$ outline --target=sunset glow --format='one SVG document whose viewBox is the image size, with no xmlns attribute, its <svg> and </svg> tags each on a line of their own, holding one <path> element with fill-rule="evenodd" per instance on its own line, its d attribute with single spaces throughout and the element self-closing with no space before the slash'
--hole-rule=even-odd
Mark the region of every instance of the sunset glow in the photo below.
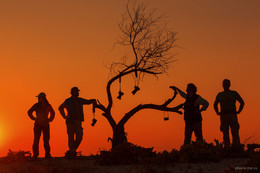
<svg viewBox="0 0 260 173">
<path fill-rule="evenodd" d="M 5 139 L 6 141 L 4 133 L 2 126 L 0 129 L 0 147 L 3 147 L 5 143 Z"/>
<path fill-rule="evenodd" d="M 107 67 L 113 62 L 130 53 L 122 47 L 113 44 L 117 41 L 120 32 L 118 25 L 125 10 L 126 0 L 68 1 L 0 0 L 0 18 L 1 22 L 0 33 L 0 72 L 1 76 L 0 95 L 0 156 L 4 156 L 8 153 L 8 149 L 32 151 L 33 135 L 33 121 L 28 117 L 27 112 L 32 105 L 38 101 L 36 95 L 44 91 L 56 114 L 54 120 L 50 125 L 50 140 L 51 152 L 53 156 L 63 156 L 68 148 L 68 142 L 65 121 L 59 113 L 58 108 L 70 94 L 70 89 L 76 85 L 80 90 L 80 97 L 88 99 L 97 99 L 105 105 L 107 104 L 106 85 L 111 76 Z M 177 33 L 177 46 L 172 51 L 177 61 L 172 63 L 168 74 L 162 75 L 157 79 L 148 75 L 140 83 L 140 91 L 135 95 L 130 94 L 136 84 L 133 78 L 122 78 L 122 89 L 125 94 L 121 101 L 116 99 L 119 88 L 118 81 L 112 87 L 114 102 L 113 111 L 116 122 L 128 111 L 139 104 L 151 103 L 161 104 L 171 97 L 173 93 L 169 86 L 174 85 L 185 91 L 187 83 L 193 82 L 198 88 L 198 93 L 210 103 L 208 109 L 202 113 L 203 134 L 206 142 L 212 142 L 216 139 L 222 141 L 222 134 L 219 129 L 220 121 L 213 108 L 213 104 L 217 94 L 223 90 L 221 83 L 223 79 L 227 78 L 231 80 L 231 89 L 237 91 L 245 101 L 244 109 L 239 116 L 241 142 L 250 137 L 250 142 L 260 143 L 259 111 L 260 65 L 260 53 L 259 49 L 260 41 L 260 1 L 252 0 L 218 0 L 214 1 L 202 0 L 149 0 L 147 8 L 158 8 L 158 14 L 164 14 L 170 28 Z M 145 110 L 139 112 L 130 119 L 125 126 L 129 142 L 145 147 L 154 147 L 155 151 L 179 149 L 184 140 L 184 123 L 183 116 L 175 113 L 169 113 L 169 121 L 163 121 L 164 112 L 153 110 Z M 108 141 L 108 137 L 112 137 L 112 129 L 100 110 L 95 113 L 97 124 L 92 128 L 91 123 L 93 117 L 92 107 L 87 105 L 84 109 L 85 119 L 83 126 L 84 133 L 82 142 L 78 150 L 84 155 L 95 154 L 104 149 L 110 149 L 112 144 Z M 185 101 L 179 95 L 169 106 L 176 106 Z M 42 137 L 40 143 L 40 157 L 44 156 Z"/>
</svg>

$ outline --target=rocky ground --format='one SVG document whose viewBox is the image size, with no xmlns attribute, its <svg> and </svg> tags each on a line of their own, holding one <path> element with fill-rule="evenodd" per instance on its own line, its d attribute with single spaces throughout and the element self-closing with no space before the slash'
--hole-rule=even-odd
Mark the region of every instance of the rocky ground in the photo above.
<svg viewBox="0 0 260 173">
<path fill-rule="evenodd" d="M 11 163 L 0 163 L 0 173 L 86 173 L 84 172 L 93 173 L 180 173 L 212 173 L 235 172 L 258 172 L 260 168 L 254 167 L 249 167 L 245 166 L 248 160 L 249 159 L 244 158 L 228 159 L 224 159 L 218 162 L 188 163 L 182 163 L 180 162 L 167 165 L 137 165 L 139 164 L 131 165 L 114 165 L 110 166 L 100 165 L 96 164 L 95 159 L 90 158 L 86 158 L 76 159 L 54 158 L 50 159 L 46 159 L 40 158 L 36 160 L 32 161 L 19 162 Z"/>
<path fill-rule="evenodd" d="M 174 149 L 171 152 L 165 151 L 157 153 L 153 151 L 153 148 L 145 148 L 128 143 L 124 143 L 116 147 L 109 151 L 100 151 L 100 154 L 89 156 L 79 156 L 70 158 L 56 157 L 49 159 L 42 158 L 32 159 L 30 151 L 15 151 L 9 150 L 7 156 L 0 158 L 0 173 L 86 173 L 162 173 L 219 173 L 260 172 L 260 157 L 259 144 L 248 144 L 246 149 L 244 147 L 224 149 L 222 144 L 221 144 L 216 141 L 216 144 L 208 143 L 194 143 L 184 146 L 178 151 Z"/>
</svg>

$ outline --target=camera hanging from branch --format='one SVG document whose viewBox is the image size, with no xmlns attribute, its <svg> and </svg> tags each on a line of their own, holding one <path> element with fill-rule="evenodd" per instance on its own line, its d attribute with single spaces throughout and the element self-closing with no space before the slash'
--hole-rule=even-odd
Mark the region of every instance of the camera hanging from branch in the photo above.
<svg viewBox="0 0 260 173">
<path fill-rule="evenodd" d="M 121 76 L 119 79 L 119 88 L 118 97 L 117 97 L 120 101 L 121 99 L 121 98 L 124 94 L 121 90 Z"/>
<path fill-rule="evenodd" d="M 135 95 L 137 91 L 141 90 L 140 89 L 138 85 L 139 85 L 140 77 L 140 75 L 139 77 L 136 69 L 135 71 L 135 77 L 134 78 L 135 82 L 135 86 L 133 91 L 132 92 L 133 95 Z"/>
<path fill-rule="evenodd" d="M 169 112 L 168 111 L 164 111 L 164 118 L 163 116 L 164 120 L 164 121 L 168 121 L 169 119 Z"/>
<path fill-rule="evenodd" d="M 91 126 L 94 126 L 96 124 L 97 120 L 96 118 L 95 120 L 95 106 L 93 105 L 92 111 L 93 113 L 93 117 Z"/>
</svg>

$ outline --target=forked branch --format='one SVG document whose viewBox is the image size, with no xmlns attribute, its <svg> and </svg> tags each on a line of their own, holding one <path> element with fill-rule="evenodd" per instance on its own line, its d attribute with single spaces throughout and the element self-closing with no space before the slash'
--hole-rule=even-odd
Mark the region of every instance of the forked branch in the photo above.
<svg viewBox="0 0 260 173">
<path fill-rule="evenodd" d="M 183 106 L 183 104 L 181 104 L 175 107 L 168 107 L 168 106 L 175 98 L 177 94 L 177 92 L 178 91 L 174 90 L 174 96 L 166 101 L 166 102 L 160 105 L 152 104 L 141 104 L 131 110 L 127 113 L 125 115 L 120 121 L 118 124 L 123 126 L 131 117 L 139 111 L 141 110 L 148 109 L 160 110 L 161 111 L 175 112 L 179 114 L 183 114 L 182 113 L 180 110 Z"/>
</svg>

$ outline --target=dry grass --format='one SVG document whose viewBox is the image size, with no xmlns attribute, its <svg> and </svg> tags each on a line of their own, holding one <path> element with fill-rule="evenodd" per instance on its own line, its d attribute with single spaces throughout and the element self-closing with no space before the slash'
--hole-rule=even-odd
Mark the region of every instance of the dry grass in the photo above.
<svg viewBox="0 0 260 173">
<path fill-rule="evenodd" d="M 233 171 L 236 167 L 246 165 L 248 159 L 239 158 L 235 159 L 226 159 L 216 163 L 215 162 L 207 163 L 180 163 L 165 165 L 150 165 L 152 164 L 144 165 L 115 165 L 111 166 L 99 165 L 95 163 L 95 160 L 90 159 L 68 160 L 64 158 L 53 158 L 52 160 L 40 159 L 36 161 L 20 162 L 10 163 L 6 164 L 4 163 L 0 163 L 0 173 L 86 173 L 84 172 L 93 173 L 170 173 L 181 172 L 185 173 L 194 172 L 203 172 L 218 173 L 227 170 Z"/>
<path fill-rule="evenodd" d="M 216 142 L 216 144 L 200 143 L 195 143 L 182 147 L 180 151 L 174 150 L 170 152 L 165 151 L 161 153 L 155 153 L 152 148 L 145 148 L 127 143 L 114 149 L 111 151 L 100 151 L 100 154 L 95 156 L 80 156 L 73 159 L 59 158 L 46 159 L 42 158 L 35 160 L 31 159 L 30 152 L 20 151 L 15 152 L 10 150 L 6 157 L 0 158 L 0 173 L 83 173 L 87 172 L 92 173 L 173 173 L 177 172 L 188 173 L 193 172 L 202 173 L 239 172 L 255 172 L 259 171 L 260 165 L 260 152 L 255 150 L 257 149 L 252 147 L 259 147 L 259 145 L 249 145 L 248 149 L 240 148 L 240 150 L 232 150 L 224 151 L 222 145 Z"/>
</svg>

